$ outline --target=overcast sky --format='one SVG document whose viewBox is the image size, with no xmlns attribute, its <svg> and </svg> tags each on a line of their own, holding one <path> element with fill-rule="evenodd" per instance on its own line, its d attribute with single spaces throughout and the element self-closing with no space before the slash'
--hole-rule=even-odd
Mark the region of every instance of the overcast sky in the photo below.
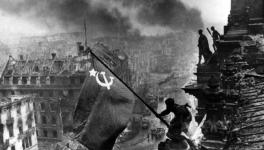
<svg viewBox="0 0 264 150">
<path fill-rule="evenodd" d="M 207 21 L 207 22 L 220 23 L 226 23 L 228 14 L 230 13 L 230 10 L 231 0 L 180 0 L 183 2 L 188 5 L 192 7 L 197 7 L 200 11 L 201 9 L 203 19 Z"/>
<path fill-rule="evenodd" d="M 221 27 L 220 31 L 222 31 L 222 26 L 226 24 L 227 22 L 227 17 L 230 11 L 230 0 L 180 0 L 190 7 L 195 7 L 199 9 L 201 11 L 203 20 L 205 24 L 205 27 L 208 27 L 212 25 L 216 25 L 220 28 Z M 39 35 L 48 33 L 48 32 L 46 28 L 42 26 L 34 24 L 34 22 L 31 22 L 17 16 L 13 16 L 4 12 L 0 10 L 0 33 L 2 36 L 6 36 L 10 34 L 34 35 Z"/>
</svg>

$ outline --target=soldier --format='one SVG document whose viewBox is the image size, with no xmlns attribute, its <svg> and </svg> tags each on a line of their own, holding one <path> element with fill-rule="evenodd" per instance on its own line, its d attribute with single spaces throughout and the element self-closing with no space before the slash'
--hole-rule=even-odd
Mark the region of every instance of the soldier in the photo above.
<svg viewBox="0 0 264 150">
<path fill-rule="evenodd" d="M 160 113 L 160 116 L 164 116 L 167 115 L 172 112 L 173 114 L 174 112 L 174 117 L 170 123 L 170 126 L 167 135 L 170 139 L 174 141 L 178 141 L 184 139 L 181 135 L 182 132 L 185 132 L 185 134 L 188 130 L 189 125 L 192 119 L 192 117 L 188 109 L 187 108 L 187 107 L 191 108 L 190 107 L 188 104 L 184 105 L 180 106 L 182 105 L 175 104 L 174 99 L 170 98 L 168 98 L 165 102 L 166 106 L 166 110 Z"/>
<path fill-rule="evenodd" d="M 217 41 L 220 40 L 221 35 L 219 33 L 214 27 L 213 25 L 211 28 L 212 32 L 213 44 L 214 49 L 216 52 L 217 48 Z"/>
<path fill-rule="evenodd" d="M 202 56 L 204 57 L 205 63 L 207 63 L 209 59 L 212 55 L 212 52 L 210 51 L 208 42 L 207 37 L 203 34 L 203 30 L 200 29 L 198 32 L 200 36 L 198 41 L 199 53 L 199 60 L 198 65 L 202 64 L 201 63 L 201 60 Z"/>
</svg>

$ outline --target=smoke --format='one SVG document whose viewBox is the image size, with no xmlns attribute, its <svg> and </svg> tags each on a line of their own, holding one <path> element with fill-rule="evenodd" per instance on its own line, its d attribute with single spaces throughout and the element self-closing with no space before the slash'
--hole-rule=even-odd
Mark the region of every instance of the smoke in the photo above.
<svg viewBox="0 0 264 150">
<path fill-rule="evenodd" d="M 145 24 L 152 25 L 158 25 L 168 27 L 174 30 L 184 29 L 191 30 L 197 30 L 197 28 L 199 28 L 203 26 L 203 25 L 200 12 L 196 9 L 187 8 L 181 1 L 175 0 L 158 0 L 154 1 L 144 1 L 146 2 L 143 6 L 138 15 L 138 17 L 141 22 Z"/>
<path fill-rule="evenodd" d="M 203 26 L 200 12 L 196 9 L 189 8 L 183 4 L 180 0 L 11 0 L 0 0 L 0 10 L 4 12 L 32 22 L 34 24 L 47 28 L 50 32 L 65 31 L 69 32 L 78 31 L 82 31 L 84 20 L 87 20 L 87 32 L 95 35 L 129 34 L 139 33 L 143 35 L 161 34 L 173 32 L 180 30 L 195 30 Z"/>
<path fill-rule="evenodd" d="M 84 20 L 88 20 L 87 21 L 88 32 L 96 32 L 93 34 L 100 34 L 95 31 L 97 31 L 106 34 L 113 34 L 117 32 L 124 33 L 128 32 L 131 27 L 127 19 L 127 18 L 121 16 L 118 10 L 113 9 L 110 13 L 106 8 L 100 6 L 96 7 L 92 5 L 90 0 L 28 0 L 17 0 L 13 1 L 5 0 L 0 1 L 0 9 L 10 14 L 18 16 L 30 21 L 38 25 L 41 25 L 47 28 L 51 31 L 55 32 L 59 30 L 70 32 L 77 31 L 82 31 L 84 24 Z"/>
</svg>

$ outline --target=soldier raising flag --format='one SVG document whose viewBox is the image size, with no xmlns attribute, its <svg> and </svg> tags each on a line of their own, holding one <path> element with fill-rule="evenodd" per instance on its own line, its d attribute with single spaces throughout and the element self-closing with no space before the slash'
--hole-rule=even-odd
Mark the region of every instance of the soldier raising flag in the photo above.
<svg viewBox="0 0 264 150">
<path fill-rule="evenodd" d="M 214 26 L 212 26 L 211 29 L 212 31 L 213 45 L 215 52 L 217 49 L 217 41 L 220 40 L 221 36 L 217 30 L 216 30 Z"/>
<path fill-rule="evenodd" d="M 133 91 L 124 81 L 115 74 L 117 71 L 116 65 L 112 66 L 107 66 L 105 62 L 115 64 L 116 60 L 125 57 L 111 57 L 111 53 L 104 51 L 102 47 L 98 47 L 95 51 L 90 50 L 90 54 L 92 59 L 92 63 L 91 68 L 82 87 L 77 106 L 76 106 L 74 115 L 74 119 L 77 125 L 81 125 L 77 131 L 77 135 L 76 139 L 90 150 L 112 150 L 116 140 L 120 133 L 126 128 L 129 121 L 132 115 L 133 110 L 134 106 L 135 100 L 140 100 L 164 123 L 169 126 L 167 122 L 162 119 L 156 112 Z"/>
<path fill-rule="evenodd" d="M 92 65 L 90 70 L 83 85 L 75 111 L 74 120 L 78 123 L 84 122 L 84 125 L 81 130 L 78 134 L 77 140 L 86 147 L 90 150 L 112 150 L 115 143 L 116 139 L 119 135 L 126 127 L 132 114 L 133 109 L 136 98 L 130 90 L 114 75 L 99 61 L 93 56 L 91 56 L 93 60 L 92 61 Z M 101 52 L 101 54 L 97 57 L 104 57 L 103 51 L 97 52 L 97 54 Z"/>
</svg>

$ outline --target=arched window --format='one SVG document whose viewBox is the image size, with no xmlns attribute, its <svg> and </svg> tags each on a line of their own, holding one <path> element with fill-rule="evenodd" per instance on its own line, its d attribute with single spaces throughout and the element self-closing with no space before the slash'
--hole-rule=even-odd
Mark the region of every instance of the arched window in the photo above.
<svg viewBox="0 0 264 150">
<path fill-rule="evenodd" d="M 48 131 L 47 130 L 43 130 L 43 135 L 44 137 L 48 137 Z"/>
<path fill-rule="evenodd" d="M 27 120 L 28 128 L 32 128 L 32 123 L 34 118 L 33 117 L 33 112 L 30 112 L 27 117 Z"/>
<path fill-rule="evenodd" d="M 35 72 L 39 72 L 39 67 L 38 66 L 34 66 L 33 72 L 34 71 Z"/>
<path fill-rule="evenodd" d="M 41 103 L 40 106 L 41 106 L 41 110 L 44 111 L 45 111 L 46 108 L 45 103 Z"/>
<path fill-rule="evenodd" d="M 0 124 L 0 145 L 3 144 L 3 137 L 4 125 L 2 124 Z"/>
<path fill-rule="evenodd" d="M 21 118 L 19 118 L 18 121 L 17 125 L 19 130 L 19 133 L 22 134 L 23 132 L 23 122 Z"/>
<path fill-rule="evenodd" d="M 52 116 L 52 124 L 56 124 L 56 117 Z"/>
<path fill-rule="evenodd" d="M 41 119 L 42 117 L 42 124 L 47 124 L 47 121 L 46 116 L 42 116 Z"/>
<path fill-rule="evenodd" d="M 57 136 L 57 131 L 55 130 L 54 129 L 52 133 L 54 138 L 57 138 L 58 134 Z"/>
</svg>

